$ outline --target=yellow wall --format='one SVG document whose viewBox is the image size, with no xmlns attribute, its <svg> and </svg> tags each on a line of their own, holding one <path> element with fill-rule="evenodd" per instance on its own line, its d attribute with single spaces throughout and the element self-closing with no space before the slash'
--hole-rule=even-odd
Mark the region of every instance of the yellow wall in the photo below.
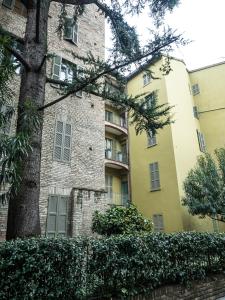
<svg viewBox="0 0 225 300">
<path fill-rule="evenodd" d="M 150 69 L 155 71 L 154 75 L 162 79 L 156 80 L 143 87 L 142 73 L 135 76 L 128 83 L 127 89 L 129 95 L 136 95 L 148 91 L 159 90 L 159 103 L 168 103 L 173 106 L 174 119 L 175 123 L 159 131 L 157 135 L 157 145 L 148 149 L 146 133 L 136 136 L 133 125 L 129 127 L 130 139 L 131 183 L 132 197 L 132 201 L 137 205 L 141 212 L 150 218 L 154 214 L 162 213 L 164 218 L 165 231 L 169 232 L 174 231 L 188 230 L 207 231 L 213 231 L 212 221 L 208 218 L 202 220 L 197 217 L 190 216 L 186 208 L 182 206 L 183 188 L 183 182 L 186 177 L 189 170 L 195 165 L 198 155 L 201 155 L 196 130 L 204 133 L 206 140 L 207 148 L 210 152 L 217 147 L 224 146 L 225 142 L 224 138 L 225 134 L 225 110 L 203 113 L 200 114 L 200 120 L 194 119 L 193 106 L 197 105 L 200 111 L 225 106 L 225 85 L 222 84 L 221 78 L 225 78 L 225 65 L 216 67 L 214 71 L 208 69 L 195 72 L 189 74 L 184 63 L 172 58 L 171 63 L 172 70 L 168 75 L 163 77 L 159 71 L 161 61 L 159 61 Z M 154 192 L 150 192 L 150 183 L 149 164 L 153 162 L 158 162 L 160 174 L 161 190 Z M 190 86 L 198 82 L 200 89 L 200 94 L 194 97 L 192 96 Z M 213 83 L 212 90 L 208 82 Z M 218 80 L 218 87 L 215 86 Z"/>
</svg>

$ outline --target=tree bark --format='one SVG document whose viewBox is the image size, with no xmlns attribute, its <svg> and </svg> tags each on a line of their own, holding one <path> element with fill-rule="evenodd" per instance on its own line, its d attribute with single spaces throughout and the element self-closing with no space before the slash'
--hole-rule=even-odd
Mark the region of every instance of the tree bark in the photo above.
<svg viewBox="0 0 225 300">
<path fill-rule="evenodd" d="M 18 108 L 17 133 L 23 132 L 23 120 L 24 105 L 26 101 L 30 101 L 38 108 L 44 106 L 46 77 L 46 67 L 45 62 L 39 70 L 38 67 L 42 64 L 43 59 L 47 52 L 47 29 L 50 0 L 33 0 L 28 9 L 28 14 L 25 34 L 24 57 L 32 68 L 23 68 L 21 79 L 21 83 Z M 32 149 L 28 155 L 23 157 L 21 165 L 21 181 L 17 193 L 12 196 L 9 201 L 7 230 L 6 239 L 24 238 L 26 237 L 37 236 L 41 234 L 39 210 L 40 182 L 41 152 L 42 130 L 42 114 L 38 131 L 33 130 L 30 138 L 30 142 Z M 38 1 L 39 1 L 40 10 L 37 14 Z M 38 32 L 42 33 L 37 37 Z M 37 32 L 37 25 L 39 29 Z"/>
</svg>

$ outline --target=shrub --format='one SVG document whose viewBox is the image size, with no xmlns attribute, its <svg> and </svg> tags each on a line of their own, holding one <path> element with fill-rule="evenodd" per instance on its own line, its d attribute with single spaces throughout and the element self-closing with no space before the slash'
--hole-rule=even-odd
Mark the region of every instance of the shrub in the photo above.
<svg viewBox="0 0 225 300">
<path fill-rule="evenodd" d="M 151 221 L 143 217 L 143 216 L 137 209 L 134 205 L 130 205 L 129 207 L 113 206 L 106 211 L 105 213 L 101 213 L 97 211 L 94 214 L 92 224 L 92 231 L 99 234 L 108 236 L 116 234 L 134 234 L 148 232 L 148 233 L 152 231 L 153 226 Z"/>
<path fill-rule="evenodd" d="M 111 297 L 118 299 L 127 299 L 133 295 L 146 293 L 161 285 L 171 283 L 186 283 L 192 280 L 205 278 L 207 274 L 214 272 L 225 272 L 225 234 L 191 233 L 165 234 L 158 233 L 139 236 L 128 235 L 112 236 L 108 238 L 96 239 L 84 239 L 80 238 L 74 239 L 34 239 L 5 242 L 0 244 L 0 300 L 11 299 L 61 299 L 107 299 Z"/>
</svg>

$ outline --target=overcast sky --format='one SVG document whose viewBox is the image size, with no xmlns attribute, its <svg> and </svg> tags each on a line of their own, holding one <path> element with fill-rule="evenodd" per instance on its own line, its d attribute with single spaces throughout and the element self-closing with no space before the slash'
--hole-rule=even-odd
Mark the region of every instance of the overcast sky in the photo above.
<svg viewBox="0 0 225 300">
<path fill-rule="evenodd" d="M 167 16 L 166 20 L 172 28 L 177 29 L 178 33 L 183 33 L 184 37 L 193 41 L 188 45 L 176 50 L 174 56 L 181 58 L 186 62 L 188 69 L 193 69 L 225 60 L 225 0 L 181 0 L 181 4 L 172 13 Z M 129 18 L 129 22 L 137 27 L 138 33 L 141 37 L 143 39 L 147 38 L 148 34 L 148 30 L 144 29 L 148 26 L 149 20 L 147 14 L 147 10 L 142 16 Z"/>
</svg>

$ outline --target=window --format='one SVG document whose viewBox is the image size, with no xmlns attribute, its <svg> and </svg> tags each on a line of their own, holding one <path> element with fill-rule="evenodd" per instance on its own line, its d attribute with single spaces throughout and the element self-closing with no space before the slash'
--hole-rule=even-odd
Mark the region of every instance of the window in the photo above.
<svg viewBox="0 0 225 300">
<path fill-rule="evenodd" d="M 163 232 L 164 230 L 164 226 L 163 215 L 161 214 L 154 214 L 153 217 L 154 231 L 157 232 Z"/>
<path fill-rule="evenodd" d="M 49 198 L 48 205 L 47 226 L 46 231 L 46 235 L 49 237 L 54 237 L 59 236 L 57 237 L 63 236 L 67 236 L 67 209 L 69 197 L 67 196 L 51 195 Z"/>
<path fill-rule="evenodd" d="M 193 86 L 192 84 L 192 93 L 194 96 L 200 93 L 199 85 L 198 84 L 194 84 Z"/>
<path fill-rule="evenodd" d="M 145 108 L 149 108 L 147 109 L 154 107 L 156 103 L 156 94 L 157 93 L 153 92 L 151 93 L 145 97 Z"/>
<path fill-rule="evenodd" d="M 203 134 L 197 130 L 197 134 L 199 145 L 200 151 L 202 152 L 206 152 L 206 146 L 205 139 Z"/>
<path fill-rule="evenodd" d="M 2 5 L 10 9 L 16 13 L 25 17 L 27 16 L 27 9 L 23 3 L 22 2 L 24 1 L 18 0 L 3 0 Z"/>
<path fill-rule="evenodd" d="M 52 77 L 53 79 L 58 80 L 65 81 L 69 83 L 74 83 L 75 79 L 77 82 L 84 77 L 84 71 L 83 73 L 84 68 L 68 61 L 59 56 L 55 56 L 53 60 Z M 82 97 L 82 90 L 76 93 L 76 96 L 81 97 Z M 52 86 L 59 88 L 59 84 L 55 84 Z"/>
<path fill-rule="evenodd" d="M 106 175 L 105 178 L 105 187 L 107 194 L 107 199 L 111 201 L 109 202 L 112 202 L 113 196 L 113 176 L 109 175 Z"/>
<path fill-rule="evenodd" d="M 157 144 L 156 138 L 156 134 L 153 135 L 151 130 L 150 129 L 147 135 L 148 141 L 148 146 L 151 147 Z"/>
<path fill-rule="evenodd" d="M 151 79 L 151 77 L 149 73 L 145 73 L 143 76 L 143 84 L 144 86 L 150 83 Z"/>
<path fill-rule="evenodd" d="M 198 111 L 197 106 L 193 106 L 193 113 L 195 118 L 198 119 L 199 119 Z"/>
<path fill-rule="evenodd" d="M 106 138 L 105 141 L 105 157 L 108 159 L 112 159 L 113 153 L 112 154 L 113 150 L 113 140 L 108 138 Z"/>
<path fill-rule="evenodd" d="M 67 40 L 68 40 L 77 45 L 78 43 L 78 25 L 73 18 L 67 18 L 65 19 L 64 30 L 64 39 Z"/>
<path fill-rule="evenodd" d="M 107 111 L 106 109 L 105 114 L 105 120 L 112 123 L 113 121 L 113 113 L 111 111 Z"/>
<path fill-rule="evenodd" d="M 159 171 L 159 167 L 158 162 L 154 162 L 149 165 L 150 170 L 151 184 L 150 183 L 151 187 L 151 191 L 159 190 L 160 188 L 160 184 Z"/>
<path fill-rule="evenodd" d="M 70 160 L 71 152 L 71 140 L 72 130 L 71 125 L 60 121 L 57 121 L 56 124 L 55 136 L 54 151 L 54 156 L 53 154 L 54 160 L 60 161 L 67 162 L 71 161 Z"/>
</svg>

